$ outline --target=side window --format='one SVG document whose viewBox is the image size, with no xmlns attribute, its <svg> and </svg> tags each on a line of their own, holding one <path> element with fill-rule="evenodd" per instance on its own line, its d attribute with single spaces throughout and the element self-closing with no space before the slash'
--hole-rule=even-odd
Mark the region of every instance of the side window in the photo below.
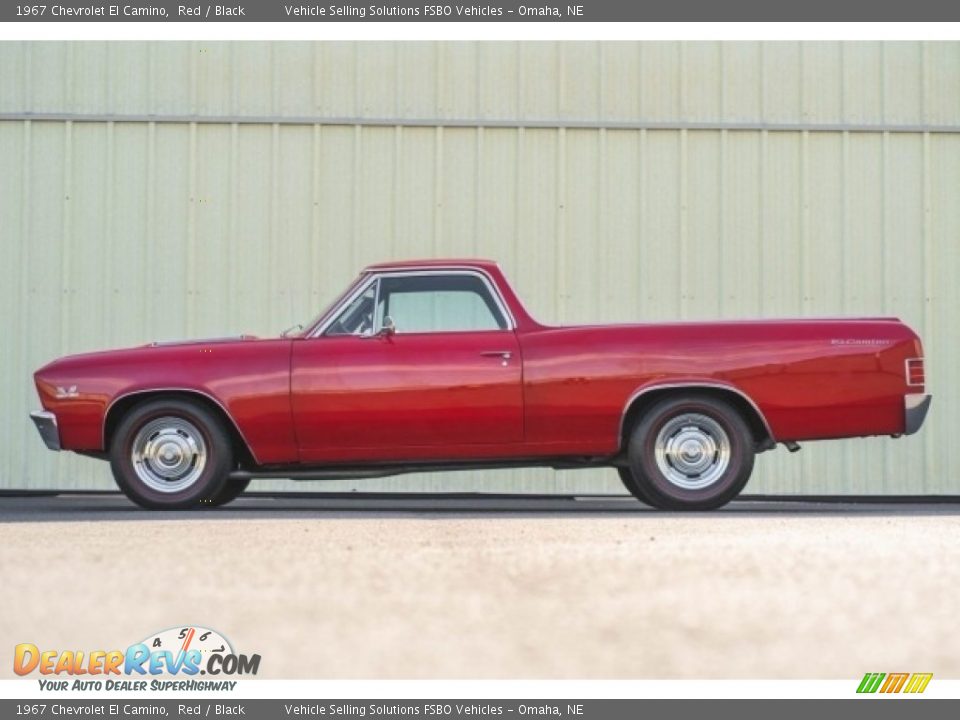
<svg viewBox="0 0 960 720">
<path fill-rule="evenodd" d="M 372 330 L 373 324 L 373 313 L 377 283 L 374 283 L 350 303 L 346 307 L 329 327 L 324 334 L 328 336 L 361 335 Z"/>
<path fill-rule="evenodd" d="M 377 327 L 382 327 L 384 318 L 388 317 L 392 319 L 397 333 L 411 333 L 507 330 L 508 323 L 483 280 L 474 275 L 458 274 L 454 275 L 427 275 L 403 277 L 388 277 L 381 279 L 379 302 L 377 310 Z"/>
</svg>

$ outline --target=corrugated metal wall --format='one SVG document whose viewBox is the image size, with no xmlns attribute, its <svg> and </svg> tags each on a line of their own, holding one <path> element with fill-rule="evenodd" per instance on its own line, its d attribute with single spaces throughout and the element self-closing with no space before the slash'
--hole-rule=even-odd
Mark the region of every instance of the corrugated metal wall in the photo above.
<svg viewBox="0 0 960 720">
<path fill-rule="evenodd" d="M 761 456 L 750 492 L 953 493 L 960 452 L 949 434 L 960 416 L 960 311 L 960 44 L 878 43 L 229 43 L 0 43 L 0 307 L 0 487 L 111 487 L 106 464 L 44 450 L 26 416 L 37 405 L 29 372 L 56 355 L 158 339 L 240 332 L 270 334 L 310 316 L 369 262 L 402 257 L 474 255 L 498 258 L 535 315 L 557 322 L 834 314 L 896 314 L 924 335 L 935 404 L 927 425 L 917 437 L 808 444 L 799 456 L 779 451 Z M 613 473 L 530 471 L 438 475 L 360 482 L 358 488 L 621 491 Z"/>
</svg>

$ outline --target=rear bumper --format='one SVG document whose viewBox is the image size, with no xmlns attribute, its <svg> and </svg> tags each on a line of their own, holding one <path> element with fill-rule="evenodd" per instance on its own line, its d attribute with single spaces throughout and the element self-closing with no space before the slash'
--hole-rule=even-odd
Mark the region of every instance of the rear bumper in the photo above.
<svg viewBox="0 0 960 720">
<path fill-rule="evenodd" d="M 30 417 L 36 426 L 41 438 L 48 449 L 58 451 L 61 449 L 59 432 L 56 417 L 53 413 L 45 411 L 36 411 L 31 413 Z"/>
<path fill-rule="evenodd" d="M 931 394 L 916 393 L 904 395 L 905 429 L 903 434 L 910 435 L 916 433 L 923 424 L 931 402 Z"/>
</svg>

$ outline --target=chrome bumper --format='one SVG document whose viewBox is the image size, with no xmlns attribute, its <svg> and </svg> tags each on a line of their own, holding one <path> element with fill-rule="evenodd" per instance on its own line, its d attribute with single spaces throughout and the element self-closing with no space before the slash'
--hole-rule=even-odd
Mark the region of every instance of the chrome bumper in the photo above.
<svg viewBox="0 0 960 720">
<path fill-rule="evenodd" d="M 909 435 L 916 433 L 923 424 L 931 402 L 931 395 L 919 393 L 909 394 L 904 396 L 905 427 L 904 434 Z"/>
<path fill-rule="evenodd" d="M 30 416 L 36 426 L 41 438 L 49 450 L 61 450 L 59 432 L 56 417 L 53 413 L 45 411 L 34 411 Z"/>
</svg>

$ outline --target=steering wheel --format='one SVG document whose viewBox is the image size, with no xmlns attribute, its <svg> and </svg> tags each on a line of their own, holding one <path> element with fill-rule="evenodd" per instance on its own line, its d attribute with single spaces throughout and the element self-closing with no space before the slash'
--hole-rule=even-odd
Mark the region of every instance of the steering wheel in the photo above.
<svg viewBox="0 0 960 720">
<path fill-rule="evenodd" d="M 372 319 L 372 313 L 370 314 L 365 314 L 362 319 L 357 329 L 355 334 L 359 335 L 363 335 L 372 330 L 373 326 Z"/>
</svg>

